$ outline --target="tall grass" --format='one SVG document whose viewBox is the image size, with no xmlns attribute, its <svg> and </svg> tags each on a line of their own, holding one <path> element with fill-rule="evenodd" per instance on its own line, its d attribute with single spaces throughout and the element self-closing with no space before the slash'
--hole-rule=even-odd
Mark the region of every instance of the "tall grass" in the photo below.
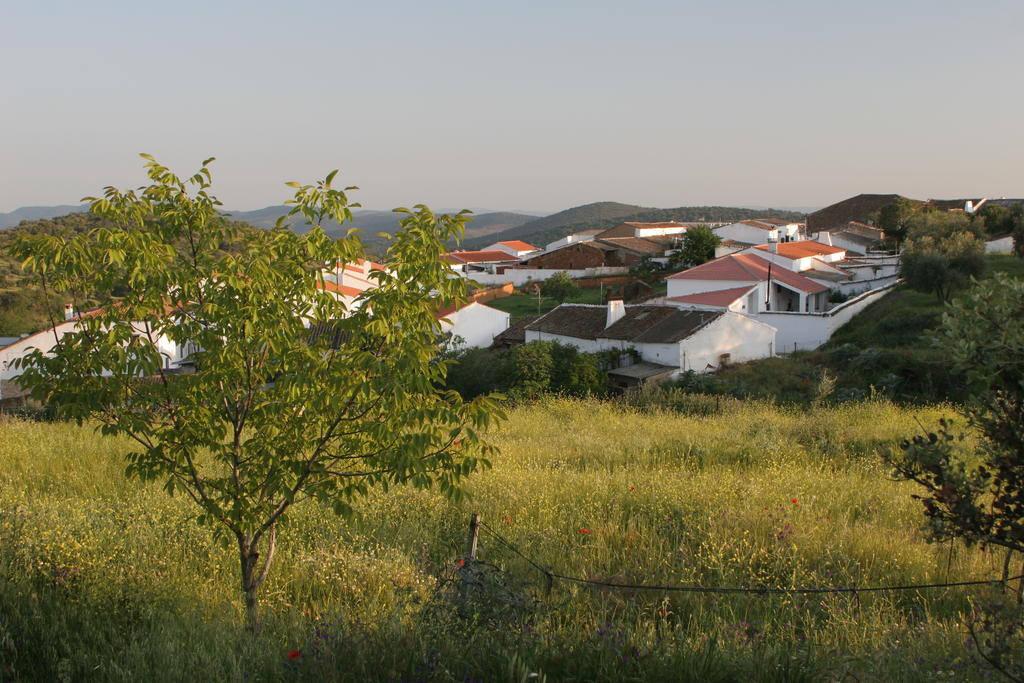
<svg viewBox="0 0 1024 683">
<path fill-rule="evenodd" d="M 455 575 L 470 512 L 475 512 L 525 554 L 561 573 L 614 583 L 770 587 L 922 583 L 997 576 L 998 559 L 978 549 L 927 544 L 920 530 L 922 517 L 908 485 L 891 481 L 876 452 L 952 411 L 940 406 L 911 410 L 876 401 L 806 411 L 730 401 L 713 415 L 691 415 L 598 402 L 553 399 L 516 408 L 494 439 L 502 449 L 493 469 L 469 480 L 472 501 L 458 506 L 429 491 L 402 489 L 375 493 L 361 503 L 359 519 L 347 523 L 313 504 L 296 510 L 262 595 L 266 626 L 257 634 L 242 632 L 235 550 L 214 544 L 208 532 L 195 526 L 191 503 L 120 476 L 128 442 L 101 439 L 88 427 L 9 421 L 0 426 L 0 680 L 488 680 L 638 680 L 918 680 L 982 678 L 963 642 L 971 591 L 958 590 L 829 596 L 708 595 L 583 587 L 557 582 L 549 593 L 542 574 L 487 533 L 481 537 L 480 558 L 490 565 L 468 603 L 454 601 L 445 583 Z"/>
</svg>

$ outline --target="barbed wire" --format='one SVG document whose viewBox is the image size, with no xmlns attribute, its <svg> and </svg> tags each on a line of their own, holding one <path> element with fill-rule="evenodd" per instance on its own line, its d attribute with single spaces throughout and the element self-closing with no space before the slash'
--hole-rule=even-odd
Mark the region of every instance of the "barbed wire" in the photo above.
<svg viewBox="0 0 1024 683">
<path fill-rule="evenodd" d="M 554 571 L 540 564 L 520 550 L 481 519 L 479 525 L 506 548 L 526 561 L 546 577 L 549 592 L 555 579 L 582 585 L 625 590 L 647 590 L 665 592 L 680 592 L 710 594 L 796 595 L 819 594 L 852 594 L 920 590 L 1001 584 L 1024 579 L 1024 574 L 1004 579 L 980 580 L 922 584 L 906 584 L 887 586 L 869 586 L 861 587 L 851 586 L 823 587 L 817 586 L 793 588 L 752 587 L 719 587 L 695 585 L 671 585 L 633 584 L 617 583 L 571 576 Z"/>
</svg>

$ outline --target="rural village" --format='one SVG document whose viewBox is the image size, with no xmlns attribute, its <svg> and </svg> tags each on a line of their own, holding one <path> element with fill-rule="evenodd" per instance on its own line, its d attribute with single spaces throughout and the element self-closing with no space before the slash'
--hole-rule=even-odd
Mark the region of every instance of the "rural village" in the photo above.
<svg viewBox="0 0 1024 683">
<path fill-rule="evenodd" d="M 805 222 L 764 218 L 725 223 L 627 221 L 609 229 L 574 233 L 540 247 L 518 240 L 499 241 L 479 250 L 455 250 L 445 256 L 453 275 L 467 281 L 468 300 L 458 305 L 439 305 L 436 313 L 449 348 L 506 348 L 533 341 L 555 341 L 587 353 L 622 352 L 608 370 L 614 385 L 622 389 L 653 386 L 689 371 L 704 374 L 728 365 L 818 348 L 838 329 L 900 282 L 900 256 L 881 228 L 869 224 L 896 195 L 859 195 L 808 215 Z M 17 360 L 36 347 L 48 353 L 65 333 L 78 329 L 80 320 L 93 314 L 66 304 L 64 318 L 51 327 L 19 338 L 0 338 L 0 408 L 21 405 L 28 393 L 17 384 Z M 537 292 L 542 282 L 560 273 L 589 288 L 600 288 L 604 304 L 563 303 L 546 313 L 511 321 L 508 313 L 487 304 L 517 291 Z M 377 286 L 374 273 L 388 267 L 365 258 L 356 262 L 324 267 L 322 287 L 351 309 L 360 307 L 362 293 Z M 710 228 L 719 240 L 712 258 L 701 264 L 673 272 L 668 267 L 690 228 Z M 189 372 L 197 345 L 155 338 L 168 372 Z M 972 214 L 986 205 L 1012 206 L 1021 200 L 983 199 L 929 200 L 925 207 Z M 630 268 L 643 261 L 660 270 L 661 294 L 630 275 Z M 1000 234 L 986 241 L 985 253 L 1012 253 L 1013 237 Z"/>
<path fill-rule="evenodd" d="M 1024 88 L 1024 1 L 696 2 L 569 0 L 533 2 L 80 2 L 4 3 L 0 186 L 0 683 L 183 683 L 1024 683 Z"/>
</svg>

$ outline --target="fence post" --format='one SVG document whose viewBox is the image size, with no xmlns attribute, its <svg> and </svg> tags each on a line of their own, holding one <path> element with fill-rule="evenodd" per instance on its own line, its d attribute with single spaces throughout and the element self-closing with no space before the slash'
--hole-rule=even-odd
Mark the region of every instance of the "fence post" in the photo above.
<svg viewBox="0 0 1024 683">
<path fill-rule="evenodd" d="M 464 558 L 459 563 L 459 576 L 458 595 L 460 612 L 465 616 L 467 612 L 467 605 L 472 583 L 478 578 L 474 566 L 476 560 L 479 532 L 479 514 L 475 513 L 471 515 Z"/>
<path fill-rule="evenodd" d="M 475 513 L 471 515 L 463 567 L 476 560 L 479 532 L 479 514 Z"/>
</svg>

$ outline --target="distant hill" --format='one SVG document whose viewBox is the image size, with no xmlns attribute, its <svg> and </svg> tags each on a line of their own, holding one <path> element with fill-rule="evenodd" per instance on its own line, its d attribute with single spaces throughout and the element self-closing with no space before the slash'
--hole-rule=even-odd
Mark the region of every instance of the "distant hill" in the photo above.
<svg viewBox="0 0 1024 683">
<path fill-rule="evenodd" d="M 542 218 L 482 238 L 466 239 L 465 246 L 470 249 L 478 248 L 495 241 L 522 240 L 540 247 L 573 233 L 593 229 L 607 229 L 625 221 L 653 222 L 670 220 L 723 222 L 757 218 L 775 218 L 791 220 L 802 220 L 804 213 L 771 209 L 760 210 L 736 207 L 681 207 L 666 209 L 649 208 L 613 202 L 599 202 L 570 209 Z"/>
<path fill-rule="evenodd" d="M 59 205 L 57 206 L 35 206 L 23 207 L 9 213 L 0 213 L 0 229 L 12 227 L 25 220 L 45 220 L 78 212 L 85 211 L 87 207 L 83 205 Z"/>
<path fill-rule="evenodd" d="M 343 227 L 334 221 L 327 221 L 324 226 L 326 232 L 334 238 L 343 237 L 347 231 L 353 227 L 363 232 L 363 240 L 371 251 L 382 251 L 385 246 L 385 240 L 377 236 L 380 233 L 394 234 L 399 228 L 399 221 L 403 215 L 390 211 L 355 209 L 353 213 L 353 222 Z M 472 216 L 472 221 L 467 225 L 466 238 L 483 238 L 494 233 L 514 228 L 530 221 L 536 220 L 536 216 L 509 212 L 492 212 Z M 252 211 L 229 211 L 232 218 L 260 228 L 267 229 L 273 228 L 278 218 L 287 214 L 291 207 L 280 205 Z M 292 229 L 300 234 L 308 230 L 308 226 L 294 219 Z"/>
</svg>

